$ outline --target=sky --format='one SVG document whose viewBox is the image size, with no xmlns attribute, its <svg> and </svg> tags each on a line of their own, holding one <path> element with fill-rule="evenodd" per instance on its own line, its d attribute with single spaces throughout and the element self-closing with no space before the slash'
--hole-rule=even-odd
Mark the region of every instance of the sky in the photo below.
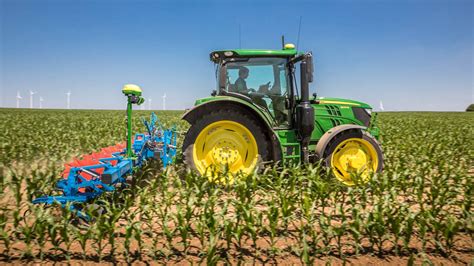
<svg viewBox="0 0 474 266">
<path fill-rule="evenodd" d="M 474 101 L 473 34 L 474 1 L 450 0 L 442 1 L 406 0 L 390 1 L 378 0 L 353 1 L 347 0 L 322 1 L 151 1 L 70 0 L 0 0 L 0 107 L 15 107 L 17 91 L 22 96 L 21 107 L 29 107 L 29 90 L 37 92 L 33 97 L 35 107 L 39 107 L 39 96 L 43 98 L 43 108 L 66 108 L 66 92 L 71 91 L 71 108 L 84 109 L 124 109 L 126 100 L 121 93 L 122 86 L 128 82 L 140 85 L 145 98 L 152 99 L 151 109 L 162 109 L 162 96 L 166 93 L 166 109 L 183 109 L 192 107 L 195 99 L 208 96 L 216 87 L 214 66 L 209 59 L 209 53 L 214 50 L 240 48 L 281 49 L 281 35 L 285 35 L 286 42 L 298 44 L 298 51 L 312 51 L 315 58 L 315 81 L 309 88 L 320 96 L 345 98 L 367 102 L 377 109 L 381 100 L 386 111 L 462 111 Z M 300 16 L 302 21 L 299 42 L 297 38 Z"/>
</svg>

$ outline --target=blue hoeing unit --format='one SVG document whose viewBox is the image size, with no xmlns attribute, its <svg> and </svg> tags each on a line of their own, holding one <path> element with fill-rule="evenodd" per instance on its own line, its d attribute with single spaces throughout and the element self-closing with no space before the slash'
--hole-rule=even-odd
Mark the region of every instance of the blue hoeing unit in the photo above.
<svg viewBox="0 0 474 266">
<path fill-rule="evenodd" d="M 133 152 L 133 157 L 126 157 L 127 151 L 126 147 L 122 152 L 113 153 L 111 158 L 100 158 L 98 164 L 71 168 L 67 178 L 57 182 L 56 186 L 58 190 L 62 191 L 62 195 L 54 196 L 46 196 L 34 199 L 33 204 L 52 204 L 56 203 L 68 208 L 82 218 L 89 220 L 89 217 L 81 211 L 81 203 L 85 203 L 100 196 L 104 192 L 114 191 L 117 186 L 125 186 L 126 177 L 130 175 L 144 165 L 147 160 L 154 159 L 160 160 L 165 168 L 172 163 L 176 153 L 177 132 L 175 128 L 164 130 L 156 116 L 153 112 L 149 121 L 142 119 L 147 130 L 147 134 L 135 134 L 132 148 Z M 82 174 L 87 174 L 93 176 L 88 180 Z M 97 173 L 99 169 L 103 169 L 102 174 Z"/>
</svg>

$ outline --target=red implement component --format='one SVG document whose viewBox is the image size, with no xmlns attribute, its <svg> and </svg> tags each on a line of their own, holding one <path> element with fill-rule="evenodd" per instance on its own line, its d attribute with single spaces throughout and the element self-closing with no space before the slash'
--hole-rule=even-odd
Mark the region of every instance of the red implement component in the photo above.
<svg viewBox="0 0 474 266">
<path fill-rule="evenodd" d="M 108 158 L 112 157 L 112 154 L 123 151 L 127 145 L 124 143 L 119 143 L 115 145 L 103 148 L 98 152 L 93 153 L 81 156 L 80 159 L 74 158 L 73 161 L 64 165 L 64 170 L 62 174 L 62 178 L 67 178 L 69 174 L 71 168 L 85 166 L 94 165 L 99 163 L 99 159 L 104 158 Z M 93 177 L 86 173 L 82 173 L 82 176 L 88 180 L 89 180 Z M 103 169 L 97 169 L 97 172 L 102 175 Z M 117 163 L 114 161 L 109 162 L 113 165 Z"/>
</svg>

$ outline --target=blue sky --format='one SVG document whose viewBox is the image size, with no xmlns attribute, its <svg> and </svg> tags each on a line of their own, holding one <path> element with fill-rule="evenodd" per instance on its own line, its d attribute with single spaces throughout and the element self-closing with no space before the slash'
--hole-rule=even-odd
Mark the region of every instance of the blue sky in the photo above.
<svg viewBox="0 0 474 266">
<path fill-rule="evenodd" d="M 125 107 L 120 90 L 124 83 L 137 83 L 144 91 L 144 96 L 153 99 L 152 109 L 161 109 L 161 95 L 167 93 L 167 109 L 183 109 L 191 106 L 196 98 L 207 96 L 215 86 L 214 68 L 209 59 L 209 52 L 216 49 L 239 48 L 238 28 L 240 23 L 242 48 L 280 49 L 280 35 L 285 34 L 287 42 L 296 42 L 299 19 L 302 15 L 302 24 L 299 50 L 312 51 L 316 59 L 315 82 L 310 89 L 321 96 L 349 98 L 367 102 L 377 108 L 381 99 L 386 110 L 463 110 L 474 101 L 473 71 L 473 1 L 348 1 L 105 1 L 62 0 L 48 1 L 0 0 L 1 31 L 0 36 L 0 106 L 13 108 L 17 91 L 23 96 L 22 107 L 28 107 L 28 90 L 38 91 L 34 99 L 37 108 L 39 95 L 44 98 L 43 106 L 51 108 L 64 108 L 66 104 L 66 91 L 72 91 L 71 108 L 120 109 Z"/>
</svg>

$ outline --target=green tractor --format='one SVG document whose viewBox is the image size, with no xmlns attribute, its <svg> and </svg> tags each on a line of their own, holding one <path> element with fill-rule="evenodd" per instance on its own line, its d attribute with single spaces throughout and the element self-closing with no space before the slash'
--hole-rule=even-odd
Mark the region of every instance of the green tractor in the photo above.
<svg viewBox="0 0 474 266">
<path fill-rule="evenodd" d="M 222 177 L 233 179 L 240 174 L 249 174 L 256 169 L 268 163 L 316 163 L 322 160 L 332 171 L 335 177 L 346 185 L 367 181 L 371 173 L 383 171 L 383 156 L 381 148 L 377 140 L 379 131 L 375 123 L 376 116 L 371 115 L 371 106 L 357 101 L 334 98 L 317 98 L 315 93 L 310 100 L 309 85 L 313 80 L 313 58 L 311 53 L 298 52 L 293 44 L 286 44 L 282 50 L 252 50 L 242 49 L 215 51 L 210 54 L 211 61 L 215 63 L 218 89 L 212 92 L 211 96 L 197 100 L 194 107 L 183 115 L 183 119 L 191 124 L 183 142 L 183 158 L 188 167 L 211 179 Z"/>
</svg>

